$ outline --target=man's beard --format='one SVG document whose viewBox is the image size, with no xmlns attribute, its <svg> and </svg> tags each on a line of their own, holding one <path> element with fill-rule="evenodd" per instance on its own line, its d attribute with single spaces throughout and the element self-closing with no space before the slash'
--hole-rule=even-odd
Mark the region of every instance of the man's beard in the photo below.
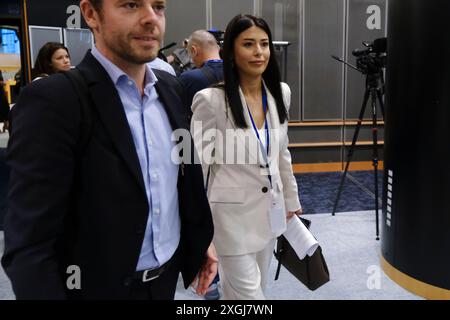
<svg viewBox="0 0 450 320">
<path fill-rule="evenodd" d="M 157 56 L 159 51 L 159 46 L 155 48 L 148 49 L 148 54 L 140 55 L 137 50 L 133 48 L 134 47 L 128 43 L 130 42 L 123 42 L 119 41 L 117 47 L 112 47 L 116 54 L 123 60 L 129 63 L 137 64 L 138 65 L 145 64 L 149 62 L 154 60 Z M 146 51 L 140 50 L 141 53 Z"/>
<path fill-rule="evenodd" d="M 157 57 L 157 53 L 146 56 L 140 56 L 136 55 L 129 51 L 124 51 L 126 52 L 120 52 L 118 53 L 121 58 L 125 61 L 126 61 L 130 63 L 141 65 L 139 64 L 145 64 L 152 61 Z"/>
</svg>

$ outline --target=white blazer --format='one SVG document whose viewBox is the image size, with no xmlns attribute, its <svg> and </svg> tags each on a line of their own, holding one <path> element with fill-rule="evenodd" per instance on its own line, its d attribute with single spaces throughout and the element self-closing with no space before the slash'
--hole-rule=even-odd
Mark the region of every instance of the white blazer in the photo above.
<svg viewBox="0 0 450 320">
<path fill-rule="evenodd" d="M 225 101 L 225 91 L 221 88 L 210 88 L 202 90 L 194 96 L 192 108 L 193 114 L 191 125 L 191 131 L 197 152 L 201 160 L 205 181 L 210 168 L 209 182 L 207 188 L 209 201 L 213 217 L 215 231 L 213 241 L 219 255 L 238 255 L 252 253 L 262 250 L 270 240 L 284 232 L 286 228 L 286 211 L 295 211 L 301 208 L 298 196 L 297 184 L 292 170 L 291 157 L 288 147 L 287 122 L 280 124 L 275 100 L 266 86 L 268 106 L 267 120 L 270 132 L 270 145 L 268 157 L 264 157 L 262 149 L 253 128 L 242 90 L 239 90 L 248 129 L 238 129 L 234 122 L 231 112 Z M 289 110 L 291 93 L 287 84 L 282 83 L 282 91 L 285 104 Z M 276 214 L 271 208 L 273 198 L 278 199 L 282 209 Z M 270 169 L 272 184 L 267 176 Z"/>
</svg>

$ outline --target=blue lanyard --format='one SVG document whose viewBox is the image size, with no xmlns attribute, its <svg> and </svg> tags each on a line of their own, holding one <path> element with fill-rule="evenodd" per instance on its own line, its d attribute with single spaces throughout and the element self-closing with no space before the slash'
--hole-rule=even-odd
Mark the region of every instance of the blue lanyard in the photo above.
<svg viewBox="0 0 450 320">
<path fill-rule="evenodd" d="M 269 152 L 270 138 L 267 120 L 267 115 L 266 117 L 268 107 L 267 96 L 267 94 L 264 86 L 262 86 L 262 96 L 263 110 L 265 118 L 264 122 L 266 137 L 266 153 L 262 152 L 265 157 L 266 164 L 266 168 L 268 168 L 268 158 Z M 252 124 L 262 150 L 264 150 L 264 146 L 262 142 L 257 128 L 251 113 L 250 110 L 247 104 L 247 107 Z M 272 184 L 271 177 L 269 173 L 268 177 L 271 184 Z"/>
</svg>

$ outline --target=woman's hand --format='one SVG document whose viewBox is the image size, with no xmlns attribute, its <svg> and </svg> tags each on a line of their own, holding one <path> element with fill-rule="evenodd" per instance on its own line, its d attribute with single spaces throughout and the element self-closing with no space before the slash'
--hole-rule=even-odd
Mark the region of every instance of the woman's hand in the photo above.
<svg viewBox="0 0 450 320">
<path fill-rule="evenodd" d="M 300 209 L 296 211 L 289 211 L 286 216 L 287 221 L 291 219 L 294 215 L 300 216 L 303 212 L 302 209 Z"/>
</svg>

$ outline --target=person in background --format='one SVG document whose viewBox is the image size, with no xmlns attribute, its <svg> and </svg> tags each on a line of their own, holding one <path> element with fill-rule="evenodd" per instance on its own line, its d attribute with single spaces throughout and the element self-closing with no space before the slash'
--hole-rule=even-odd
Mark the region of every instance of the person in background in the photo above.
<svg viewBox="0 0 450 320">
<path fill-rule="evenodd" d="M 219 257 L 219 271 L 224 299 L 265 299 L 265 287 L 276 238 L 286 230 L 286 220 L 302 213 L 297 184 L 292 170 L 291 157 L 288 147 L 288 111 L 291 95 L 288 85 L 281 82 L 270 30 L 265 20 L 249 15 L 238 15 L 229 23 L 225 32 L 223 46 L 224 86 L 205 89 L 195 95 L 192 106 L 191 132 L 202 163 L 215 229 L 213 242 Z"/>
<path fill-rule="evenodd" d="M 6 132 L 9 128 L 9 113 L 10 111 L 9 104 L 4 87 L 5 85 L 2 72 L 0 70 L 0 122 L 3 122 L 3 125 L 2 132 Z"/>
<path fill-rule="evenodd" d="M 15 83 L 13 90 L 14 95 L 13 96 L 12 101 L 15 103 L 20 93 L 20 91 L 22 84 L 22 80 L 21 82 L 22 76 L 22 69 L 19 69 L 14 76 Z"/>
<path fill-rule="evenodd" d="M 165 71 L 169 73 L 174 76 L 176 76 L 176 74 L 174 68 L 168 63 L 162 59 L 158 57 L 155 58 L 155 59 L 148 63 L 148 64 L 152 69 L 156 69 Z"/>
<path fill-rule="evenodd" d="M 194 95 L 201 90 L 223 81 L 223 62 L 219 54 L 220 48 L 214 36 L 209 32 L 205 30 L 198 30 L 193 32 L 189 38 L 187 48 L 192 60 L 197 68 L 195 69 L 186 71 L 181 74 L 179 78 L 186 89 L 189 105 L 191 105 Z"/>
<path fill-rule="evenodd" d="M 167 61 L 171 64 L 175 71 L 177 76 L 181 75 L 185 71 L 193 69 L 195 66 L 193 62 L 192 61 L 187 48 L 188 43 L 188 39 L 184 39 L 182 45 L 182 47 L 174 49 L 172 53 L 172 54 L 167 57 Z"/>
<path fill-rule="evenodd" d="M 70 70 L 71 66 L 69 50 L 62 43 L 52 42 L 48 42 L 40 49 L 36 59 L 34 68 L 32 74 L 33 80 L 39 79 L 50 75 L 56 73 Z"/>
</svg>

